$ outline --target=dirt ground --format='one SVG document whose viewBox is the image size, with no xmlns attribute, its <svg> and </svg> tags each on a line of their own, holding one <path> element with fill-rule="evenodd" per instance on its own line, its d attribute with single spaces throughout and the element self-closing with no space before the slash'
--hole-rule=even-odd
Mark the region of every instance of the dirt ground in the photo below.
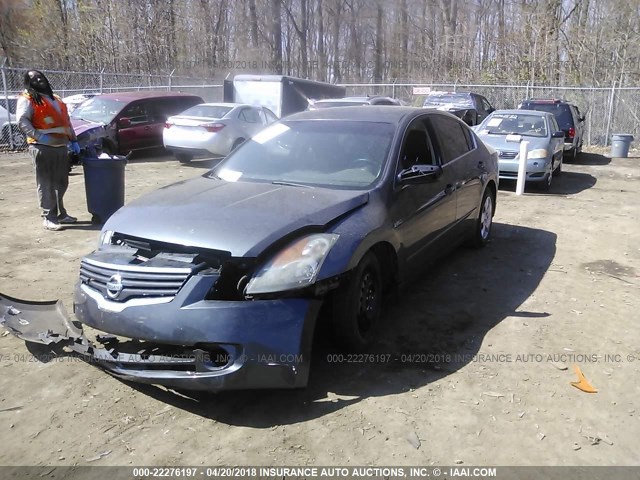
<svg viewBox="0 0 640 480">
<path fill-rule="evenodd" d="M 597 153 L 585 153 L 559 177 L 548 195 L 532 192 L 516 197 L 513 185 L 501 185 L 492 244 L 480 251 L 458 249 L 385 308 L 385 330 L 374 351 L 390 355 L 389 362 L 367 363 L 333 362 L 335 351 L 324 337 L 315 348 L 309 386 L 305 390 L 182 395 L 161 388 L 126 384 L 83 362 L 67 357 L 45 363 L 33 359 L 23 342 L 8 334 L 0 338 L 0 465 L 594 465 L 639 465 L 640 399 L 640 158 L 612 159 Z M 31 300 L 62 299 L 69 311 L 80 259 L 97 245 L 98 231 L 86 209 L 82 168 L 73 171 L 65 204 L 81 222 L 61 232 L 44 231 L 40 220 L 31 165 L 25 154 L 0 154 L 0 293 Z M 126 195 L 128 200 L 175 181 L 204 173 L 211 161 L 196 161 L 185 167 L 161 152 L 132 159 L 126 169 Z M 587 394 L 569 384 L 577 379 L 572 366 L 577 365 L 598 392 Z"/>
</svg>

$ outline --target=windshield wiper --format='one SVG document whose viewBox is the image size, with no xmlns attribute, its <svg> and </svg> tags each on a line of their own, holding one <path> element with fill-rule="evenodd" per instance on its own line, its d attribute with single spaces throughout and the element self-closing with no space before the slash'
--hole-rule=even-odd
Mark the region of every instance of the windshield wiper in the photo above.
<svg viewBox="0 0 640 480">
<path fill-rule="evenodd" d="M 271 182 L 271 183 L 275 185 L 279 185 L 290 186 L 308 188 L 313 188 L 312 186 L 298 183 L 291 182 L 285 181 L 275 180 Z"/>
</svg>

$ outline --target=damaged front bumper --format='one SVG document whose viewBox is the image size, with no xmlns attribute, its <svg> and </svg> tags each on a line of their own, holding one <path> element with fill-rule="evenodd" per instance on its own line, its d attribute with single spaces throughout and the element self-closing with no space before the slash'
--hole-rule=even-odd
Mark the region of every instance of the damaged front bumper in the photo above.
<svg viewBox="0 0 640 480">
<path fill-rule="evenodd" d="M 232 389 L 277 388 L 298 388 L 306 386 L 309 372 L 312 337 L 321 303 L 320 299 L 293 298 L 247 301 L 202 300 L 202 293 L 212 286 L 206 277 L 192 276 L 175 296 L 152 299 L 132 299 L 126 302 L 111 301 L 81 282 L 76 287 L 74 298 L 74 311 L 80 322 L 108 334 L 97 336 L 96 342 L 90 342 L 79 325 L 69 319 L 61 302 L 31 302 L 0 295 L 0 323 L 12 333 L 28 342 L 64 345 L 113 375 L 125 380 L 185 389 L 214 391 Z"/>
</svg>

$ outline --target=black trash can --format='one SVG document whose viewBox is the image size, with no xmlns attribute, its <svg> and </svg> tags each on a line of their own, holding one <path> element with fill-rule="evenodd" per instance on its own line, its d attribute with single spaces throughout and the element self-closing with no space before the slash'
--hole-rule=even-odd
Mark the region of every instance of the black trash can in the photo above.
<svg viewBox="0 0 640 480">
<path fill-rule="evenodd" d="M 82 162 L 84 174 L 87 208 L 92 215 L 92 223 L 102 224 L 117 210 L 124 205 L 125 179 L 125 166 L 128 160 L 123 156 L 108 156 L 104 154 L 100 157 L 88 155 L 82 158 Z"/>
</svg>

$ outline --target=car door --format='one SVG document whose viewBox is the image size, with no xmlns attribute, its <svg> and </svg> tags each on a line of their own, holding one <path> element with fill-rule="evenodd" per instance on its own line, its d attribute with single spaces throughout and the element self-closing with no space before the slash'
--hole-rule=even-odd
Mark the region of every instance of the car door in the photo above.
<svg viewBox="0 0 640 480">
<path fill-rule="evenodd" d="M 120 152 L 126 152 L 138 149 L 147 148 L 153 145 L 154 134 L 152 125 L 154 120 L 153 116 L 153 112 L 148 109 L 148 102 L 142 101 L 136 101 L 128 105 L 118 116 L 116 120 L 117 126 L 117 138 Z"/>
<path fill-rule="evenodd" d="M 435 248 L 437 241 L 455 223 L 456 198 L 451 169 L 441 165 L 435 151 L 432 135 L 429 131 L 425 115 L 411 123 L 405 133 L 400 155 L 396 163 L 393 199 L 390 213 L 394 228 L 402 243 L 404 260 L 409 267 L 420 267 L 422 263 L 436 256 Z M 417 184 L 402 183 L 398 178 L 402 171 L 416 167 L 420 165 L 427 165 L 433 167 L 442 167 L 440 174 L 429 182 Z"/>
<path fill-rule="evenodd" d="M 245 107 L 240 110 L 238 117 L 239 122 L 238 124 L 244 138 L 249 138 L 262 129 L 263 125 L 256 107 Z"/>
<path fill-rule="evenodd" d="M 433 131 L 436 139 L 436 145 L 442 167 L 450 170 L 450 181 L 457 194 L 456 211 L 455 217 L 457 221 L 461 221 L 471 216 L 479 205 L 482 192 L 482 184 L 481 177 L 487 171 L 487 167 L 477 155 L 476 139 L 467 125 L 455 118 L 441 114 L 434 114 L 429 117 L 430 127 Z"/>
<path fill-rule="evenodd" d="M 485 97 L 478 95 L 477 98 L 477 103 L 479 104 L 478 115 L 478 125 L 491 113 L 495 110 Z"/>
<path fill-rule="evenodd" d="M 550 114 L 547 118 L 549 125 L 549 134 L 551 137 L 550 142 L 553 153 L 554 156 L 558 156 L 560 159 L 564 148 L 564 138 L 553 138 L 553 134 L 562 130 L 559 126 L 554 116 Z"/>
</svg>

